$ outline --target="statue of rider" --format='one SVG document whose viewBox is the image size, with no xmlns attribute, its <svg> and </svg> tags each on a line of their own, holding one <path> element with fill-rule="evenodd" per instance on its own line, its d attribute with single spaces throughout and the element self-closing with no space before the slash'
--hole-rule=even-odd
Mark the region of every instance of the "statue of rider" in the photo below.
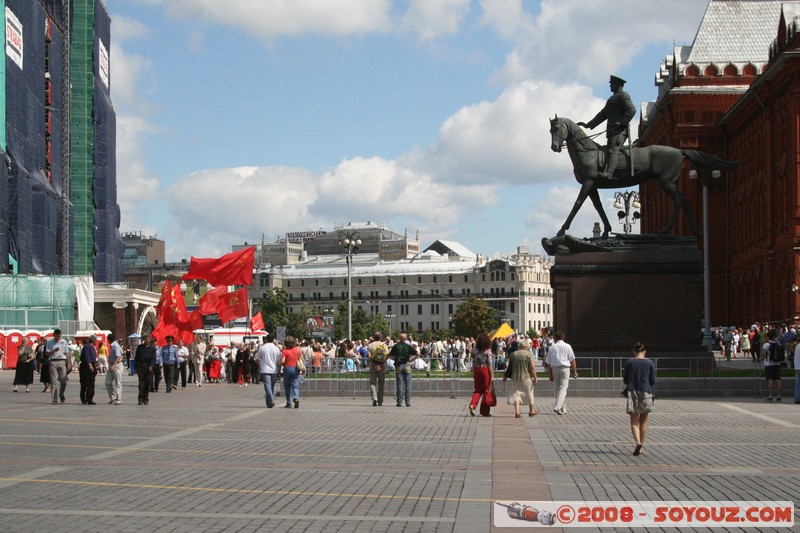
<svg viewBox="0 0 800 533">
<path fill-rule="evenodd" d="M 612 180 L 617 165 L 621 149 L 629 135 L 628 124 L 637 113 L 628 93 L 623 90 L 626 81 L 611 74 L 609 83 L 612 96 L 608 98 L 604 108 L 588 123 L 578 122 L 578 126 L 587 127 L 593 129 L 603 121 L 607 121 L 607 128 L 606 132 L 608 152 L 605 169 L 598 177 Z"/>
</svg>

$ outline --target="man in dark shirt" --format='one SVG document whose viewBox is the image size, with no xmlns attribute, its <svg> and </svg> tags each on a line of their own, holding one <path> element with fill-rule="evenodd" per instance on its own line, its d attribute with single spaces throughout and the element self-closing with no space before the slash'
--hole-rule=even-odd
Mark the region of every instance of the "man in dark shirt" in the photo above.
<svg viewBox="0 0 800 533">
<path fill-rule="evenodd" d="M 96 335 L 91 335 L 88 340 L 81 349 L 79 370 L 80 386 L 80 399 L 82 404 L 95 405 L 97 403 L 93 401 L 95 389 L 95 382 L 97 366 L 97 354 L 95 346 L 96 340 Z"/>
<path fill-rule="evenodd" d="M 134 359 L 135 368 L 139 379 L 139 384 L 138 405 L 147 405 L 149 401 L 150 386 L 153 378 L 153 366 L 156 361 L 156 338 L 143 335 L 141 344 L 137 346 Z"/>
<path fill-rule="evenodd" d="M 393 360 L 395 365 L 396 387 L 396 406 L 401 407 L 404 399 L 406 407 L 411 407 L 411 363 L 419 356 L 416 348 L 409 343 L 406 334 L 402 333 L 399 338 L 398 343 L 394 344 L 390 350 L 389 357 Z"/>
</svg>

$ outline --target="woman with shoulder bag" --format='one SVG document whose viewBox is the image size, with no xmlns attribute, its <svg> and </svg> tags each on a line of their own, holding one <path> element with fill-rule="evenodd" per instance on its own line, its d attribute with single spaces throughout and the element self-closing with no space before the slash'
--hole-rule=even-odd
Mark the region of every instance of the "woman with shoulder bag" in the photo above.
<svg viewBox="0 0 800 533">
<path fill-rule="evenodd" d="M 298 367 L 298 361 L 300 357 L 300 351 L 294 338 L 290 336 L 285 339 L 284 346 L 281 354 L 280 365 L 283 370 L 284 389 L 287 402 L 285 408 L 291 408 L 293 403 L 294 408 L 299 408 L 300 403 L 299 396 L 299 383 L 301 371 Z"/>
<path fill-rule="evenodd" d="M 478 336 L 476 343 L 476 352 L 473 358 L 473 368 L 474 390 L 472 398 L 468 408 L 471 416 L 475 416 L 475 410 L 481 400 L 480 411 L 481 416 L 491 416 L 490 409 L 491 407 L 487 401 L 487 393 L 491 393 L 493 389 L 494 374 L 491 362 L 491 351 L 492 343 L 487 334 L 483 333 Z"/>
</svg>

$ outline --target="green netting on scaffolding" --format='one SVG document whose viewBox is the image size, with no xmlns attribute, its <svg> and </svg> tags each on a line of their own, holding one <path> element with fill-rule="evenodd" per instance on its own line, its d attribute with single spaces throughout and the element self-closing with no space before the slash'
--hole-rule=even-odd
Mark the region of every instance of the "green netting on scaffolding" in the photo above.
<svg viewBox="0 0 800 533">
<path fill-rule="evenodd" d="M 75 312 L 75 278 L 63 276 L 13 276 L 1 275 L 0 280 L 0 327 L 7 329 L 32 329 L 51 328 L 57 326 L 60 320 L 73 320 Z"/>
<path fill-rule="evenodd" d="M 77 275 L 92 275 L 94 268 L 94 220 L 93 187 L 94 170 L 93 166 L 94 138 L 93 106 L 94 76 L 93 60 L 94 46 L 94 29 L 95 9 L 94 0 L 73 0 L 72 7 L 71 58 L 70 64 L 72 88 L 71 109 L 71 189 L 73 240 L 73 261 L 72 272 Z"/>
</svg>

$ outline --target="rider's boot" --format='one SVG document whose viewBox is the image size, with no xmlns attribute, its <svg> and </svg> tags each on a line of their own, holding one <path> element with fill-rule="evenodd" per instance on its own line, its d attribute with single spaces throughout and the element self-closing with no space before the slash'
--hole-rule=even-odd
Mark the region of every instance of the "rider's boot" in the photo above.
<svg viewBox="0 0 800 533">
<path fill-rule="evenodd" d="M 599 177 L 605 179 L 614 179 L 614 172 L 616 168 L 619 155 L 618 153 L 611 153 L 608 157 L 606 166 L 604 171 L 600 175 Z"/>
</svg>

